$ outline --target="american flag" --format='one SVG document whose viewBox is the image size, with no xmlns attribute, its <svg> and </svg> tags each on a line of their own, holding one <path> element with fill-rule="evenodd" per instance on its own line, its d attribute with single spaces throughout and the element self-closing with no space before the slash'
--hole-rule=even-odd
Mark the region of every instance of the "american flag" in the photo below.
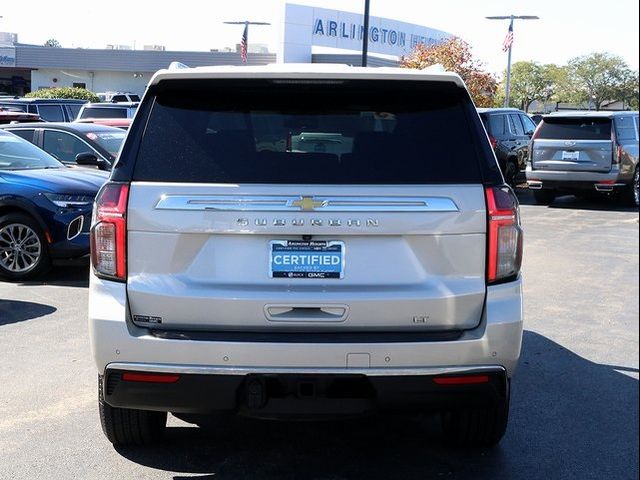
<svg viewBox="0 0 640 480">
<path fill-rule="evenodd" d="M 240 44 L 240 54 L 242 61 L 242 62 L 246 63 L 247 61 L 248 36 L 248 24 L 245 24 L 244 30 L 243 33 Z"/>
<path fill-rule="evenodd" d="M 503 42 L 502 48 L 503 52 L 507 52 L 511 47 L 513 43 L 514 38 L 513 29 L 513 24 L 511 23 L 509 27 L 508 32 Z"/>
</svg>

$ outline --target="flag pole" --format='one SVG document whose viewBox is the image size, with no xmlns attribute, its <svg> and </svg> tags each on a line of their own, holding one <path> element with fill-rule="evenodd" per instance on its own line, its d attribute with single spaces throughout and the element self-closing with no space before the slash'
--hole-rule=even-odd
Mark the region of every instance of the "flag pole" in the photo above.
<svg viewBox="0 0 640 480">
<path fill-rule="evenodd" d="M 507 75 L 505 93 L 505 102 L 504 107 L 507 108 L 509 107 L 510 99 L 511 74 L 512 50 L 513 40 L 509 45 L 508 52 Z M 510 20 L 510 24 L 509 31 L 513 33 L 514 16 L 512 15 Z"/>
<path fill-rule="evenodd" d="M 241 21 L 227 21 L 223 22 L 224 24 L 239 25 L 244 25 L 243 35 L 241 41 L 241 50 L 240 52 L 243 63 L 246 63 L 247 59 L 248 49 L 248 35 L 249 25 L 272 25 L 267 22 L 257 22 L 245 20 Z"/>
<path fill-rule="evenodd" d="M 517 16 L 512 14 L 507 16 L 487 16 L 486 19 L 493 20 L 510 20 L 509 32 L 511 39 L 505 39 L 505 43 L 503 45 L 503 52 L 507 41 L 509 40 L 508 51 L 507 77 L 506 81 L 505 96 L 505 101 L 504 106 L 509 107 L 510 98 L 511 76 L 512 47 L 513 43 L 513 30 L 514 20 L 537 20 L 541 17 L 529 15 L 523 15 Z"/>
</svg>

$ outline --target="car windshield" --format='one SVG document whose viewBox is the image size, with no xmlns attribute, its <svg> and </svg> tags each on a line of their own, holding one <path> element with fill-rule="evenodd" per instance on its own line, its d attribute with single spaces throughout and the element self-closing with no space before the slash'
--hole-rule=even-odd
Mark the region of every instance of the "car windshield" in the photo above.
<svg viewBox="0 0 640 480">
<path fill-rule="evenodd" d="M 64 165 L 48 154 L 31 143 L 16 136 L 15 135 L 0 135 L 0 170 L 17 170 L 32 169 L 55 168 L 64 168 Z"/>
<path fill-rule="evenodd" d="M 106 132 L 102 131 L 100 132 L 88 132 L 86 135 L 87 138 L 97 143 L 101 147 L 115 157 L 119 151 L 127 132 L 118 131 L 112 132 Z"/>
</svg>

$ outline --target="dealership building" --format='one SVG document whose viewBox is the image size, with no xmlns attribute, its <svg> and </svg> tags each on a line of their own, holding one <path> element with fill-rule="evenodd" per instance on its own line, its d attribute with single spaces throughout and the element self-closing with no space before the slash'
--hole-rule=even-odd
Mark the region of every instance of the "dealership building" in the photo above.
<svg viewBox="0 0 640 480">
<path fill-rule="evenodd" d="M 191 66 L 220 65 L 261 65 L 273 63 L 339 63 L 353 65 L 361 65 L 362 40 L 364 33 L 363 14 L 286 3 L 278 27 L 279 35 L 277 53 L 269 53 L 260 48 L 257 52 L 250 44 L 246 64 L 242 61 L 238 45 L 235 51 L 168 51 L 160 46 L 145 46 L 143 50 L 135 50 L 120 46 L 110 46 L 104 49 L 60 48 L 21 44 L 15 34 L 0 32 L 0 92 L 19 95 L 42 88 L 79 86 L 95 92 L 120 91 L 142 94 L 153 73 L 175 61 Z M 449 38 L 450 34 L 436 29 L 378 17 L 370 17 L 368 52 L 368 66 L 397 66 L 402 56 L 408 54 L 415 45 L 420 43 L 433 44 Z"/>
</svg>

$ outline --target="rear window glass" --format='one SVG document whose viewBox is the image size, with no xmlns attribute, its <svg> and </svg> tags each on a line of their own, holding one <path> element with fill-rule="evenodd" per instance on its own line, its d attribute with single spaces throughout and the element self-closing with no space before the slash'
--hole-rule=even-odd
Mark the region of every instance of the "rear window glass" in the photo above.
<svg viewBox="0 0 640 480">
<path fill-rule="evenodd" d="M 117 108 L 109 107 L 105 108 L 97 107 L 88 107 L 83 110 L 82 114 L 82 118 L 127 118 L 127 112 L 126 108 Z"/>
<path fill-rule="evenodd" d="M 545 118 L 537 133 L 536 138 L 545 139 L 572 140 L 611 140 L 611 119 L 605 118 L 590 118 L 586 117 L 570 118 Z"/>
<path fill-rule="evenodd" d="M 467 119 L 465 104 L 470 101 L 465 91 L 450 83 L 339 81 L 324 82 L 298 81 L 237 80 L 232 83 L 221 81 L 189 84 L 173 82 L 166 86 L 160 85 L 147 123 L 133 174 L 134 180 L 180 182 L 347 184 L 369 183 L 373 184 L 480 183 L 477 143 Z"/>
</svg>

